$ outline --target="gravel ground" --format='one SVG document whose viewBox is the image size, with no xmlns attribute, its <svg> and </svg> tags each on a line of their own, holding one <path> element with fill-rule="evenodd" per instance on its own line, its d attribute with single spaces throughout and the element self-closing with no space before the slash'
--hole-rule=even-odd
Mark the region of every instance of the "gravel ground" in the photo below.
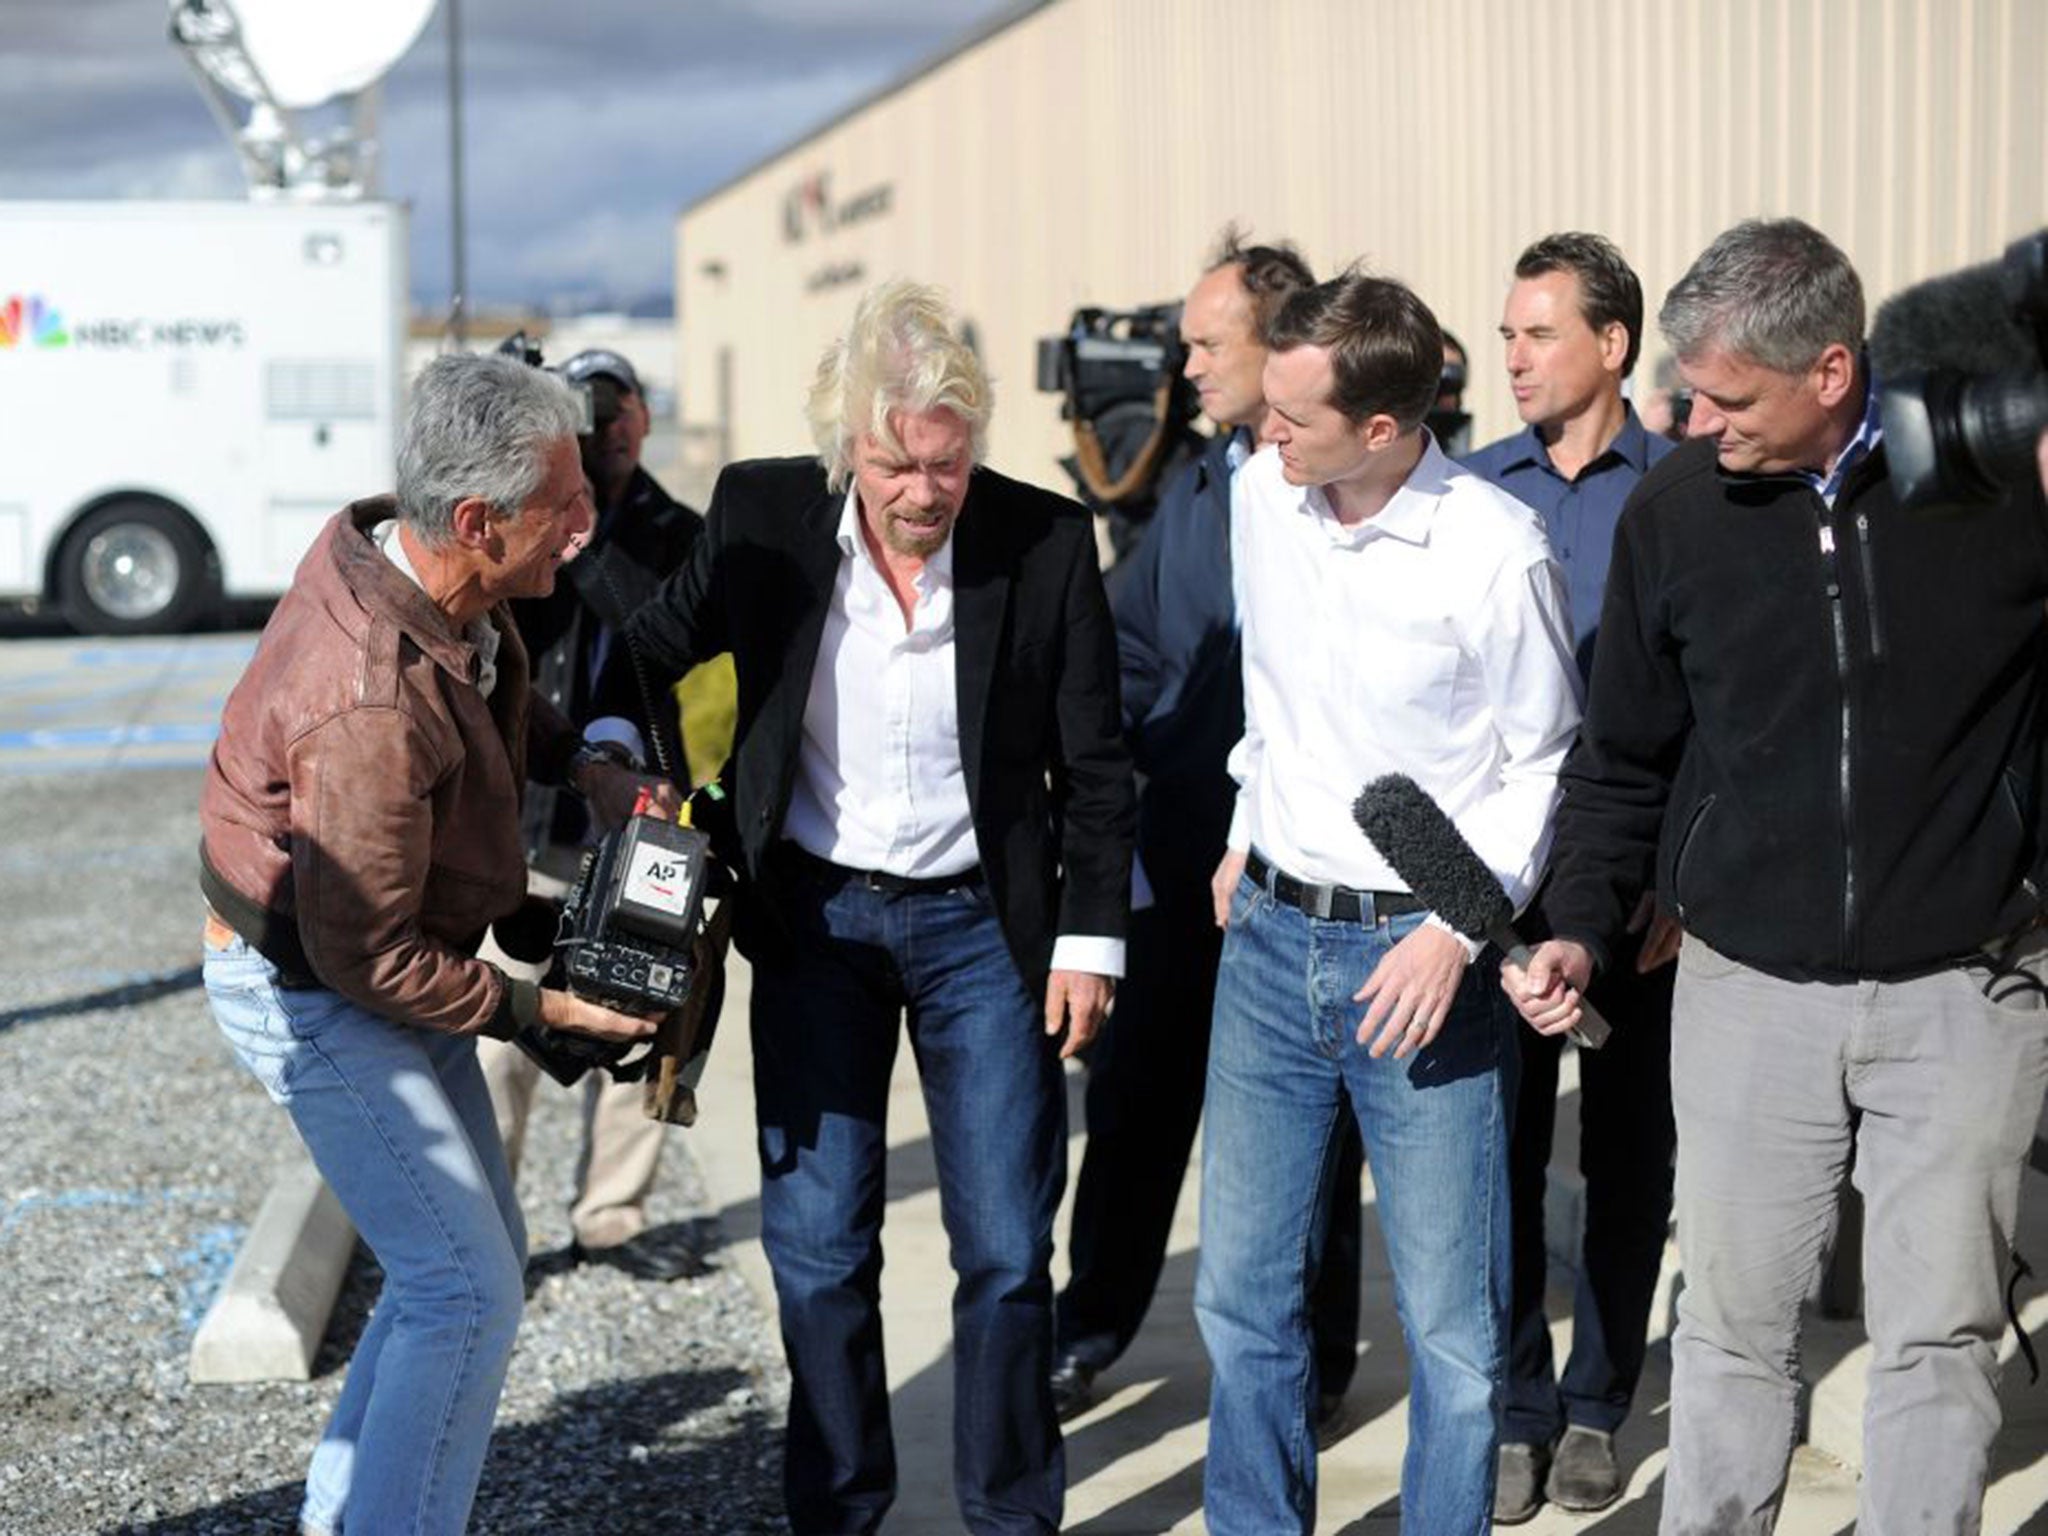
<svg viewBox="0 0 2048 1536">
<path fill-rule="evenodd" d="M 235 1064 L 213 1026 L 197 983 L 196 768 L 106 767 L 50 774 L 15 760 L 0 775 L 0 1247 L 0 1531 L 12 1536 L 89 1532 L 226 1533 L 292 1530 L 304 1467 L 378 1285 L 375 1267 L 360 1250 L 310 1382 L 193 1387 L 185 1371 L 193 1331 L 223 1279 L 276 1166 L 297 1148 L 287 1118 Z M 673 1133 L 652 1215 L 666 1237 L 695 1244 L 712 1267 L 702 1278 L 657 1286 L 566 1263 L 566 1201 L 578 1122 L 575 1096 L 545 1085 L 532 1117 L 522 1186 L 535 1260 L 534 1285 L 471 1527 L 478 1532 L 781 1531 L 777 1472 L 787 1387 L 772 1326 L 730 1264 L 682 1132 Z"/>
</svg>

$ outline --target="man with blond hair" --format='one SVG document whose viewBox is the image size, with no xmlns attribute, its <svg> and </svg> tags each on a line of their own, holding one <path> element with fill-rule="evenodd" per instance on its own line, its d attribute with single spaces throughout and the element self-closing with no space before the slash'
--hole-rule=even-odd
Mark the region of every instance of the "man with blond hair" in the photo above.
<svg viewBox="0 0 2048 1536">
<path fill-rule="evenodd" d="M 1064 1463 L 1052 1399 L 1052 1224 L 1064 1181 L 1066 1122 L 1060 1062 L 1095 1035 L 1122 967 L 1135 796 L 1118 718 L 1116 645 L 1084 509 L 980 466 L 992 400 L 986 376 L 934 290 L 900 281 L 871 290 L 820 365 L 809 408 L 818 456 L 734 464 L 722 472 L 693 558 L 627 628 L 652 671 L 666 677 L 729 650 L 739 685 L 735 749 L 724 775 L 733 822 L 722 852 L 740 875 L 735 939 L 753 963 L 752 1030 L 762 1169 L 761 1219 L 792 1379 L 784 1477 L 790 1522 L 796 1533 L 876 1530 L 896 1490 L 879 1309 L 888 1079 L 904 1017 L 921 1075 L 954 1270 L 955 1483 L 964 1525 L 974 1532 L 1055 1532 L 1063 1514 Z M 608 696 L 633 698 L 630 678 L 607 675 Z"/>
</svg>

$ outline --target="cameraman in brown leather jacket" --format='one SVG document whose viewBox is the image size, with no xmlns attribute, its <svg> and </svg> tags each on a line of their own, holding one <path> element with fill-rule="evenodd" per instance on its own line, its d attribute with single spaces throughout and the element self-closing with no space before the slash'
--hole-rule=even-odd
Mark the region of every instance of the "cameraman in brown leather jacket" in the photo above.
<svg viewBox="0 0 2048 1536">
<path fill-rule="evenodd" d="M 301 1529 L 458 1532 L 466 1525 L 523 1301 L 524 1228 L 475 1053 L 476 1035 L 507 1036 L 532 1021 L 615 1041 L 649 1036 L 655 1026 L 564 993 L 514 981 L 475 954 L 481 935 L 526 896 L 518 801 L 526 777 L 588 789 L 625 770 L 579 742 L 558 712 L 534 695 L 507 599 L 546 595 L 564 555 L 590 532 L 593 512 L 576 445 L 577 407 L 562 381 L 506 357 L 437 358 L 413 385 L 396 492 L 344 508 L 317 537 L 227 704 L 202 795 L 202 885 L 209 903 L 204 974 L 211 1007 L 239 1059 L 290 1114 L 318 1166 L 385 1270 L 385 1287 L 308 1472 Z"/>
</svg>

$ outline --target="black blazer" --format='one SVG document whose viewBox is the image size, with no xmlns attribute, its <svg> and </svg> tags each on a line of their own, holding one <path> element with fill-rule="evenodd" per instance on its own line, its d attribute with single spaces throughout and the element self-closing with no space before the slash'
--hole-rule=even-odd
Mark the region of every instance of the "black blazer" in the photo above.
<svg viewBox="0 0 2048 1536">
<path fill-rule="evenodd" d="M 1041 990 L 1059 934 L 1125 935 L 1135 792 L 1119 720 L 1116 646 L 1087 513 L 1066 499 L 978 467 L 954 530 L 955 646 L 962 763 L 987 888 L 1022 977 Z M 627 633 L 656 677 L 672 677 L 724 651 L 733 654 L 739 695 L 734 752 L 723 773 L 737 846 L 726 849 L 746 880 L 737 936 L 752 959 L 777 937 L 774 861 L 798 765 L 804 711 L 842 552 L 835 537 L 846 493 L 830 491 L 815 458 L 737 462 L 721 474 L 693 557 L 629 623 Z M 615 654 L 600 685 L 600 707 L 641 715 L 624 654 Z"/>
</svg>

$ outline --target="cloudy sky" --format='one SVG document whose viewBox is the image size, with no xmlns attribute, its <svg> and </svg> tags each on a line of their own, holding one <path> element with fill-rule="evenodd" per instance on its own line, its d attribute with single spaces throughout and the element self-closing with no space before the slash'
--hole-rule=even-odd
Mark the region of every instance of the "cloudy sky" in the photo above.
<svg viewBox="0 0 2048 1536">
<path fill-rule="evenodd" d="M 675 210 L 1007 11 L 1014 0 L 467 0 L 461 5 L 469 275 L 472 305 L 630 303 L 671 288 Z M 245 187 L 237 156 L 215 123 L 185 62 L 166 39 L 166 0 L 6 0 L 0 38 L 0 198 L 239 197 Z M 384 195 L 411 203 L 413 296 L 426 307 L 446 307 L 451 280 L 445 23 L 438 14 L 383 85 Z M 302 0 L 341 8 L 353 0 Z"/>
</svg>

